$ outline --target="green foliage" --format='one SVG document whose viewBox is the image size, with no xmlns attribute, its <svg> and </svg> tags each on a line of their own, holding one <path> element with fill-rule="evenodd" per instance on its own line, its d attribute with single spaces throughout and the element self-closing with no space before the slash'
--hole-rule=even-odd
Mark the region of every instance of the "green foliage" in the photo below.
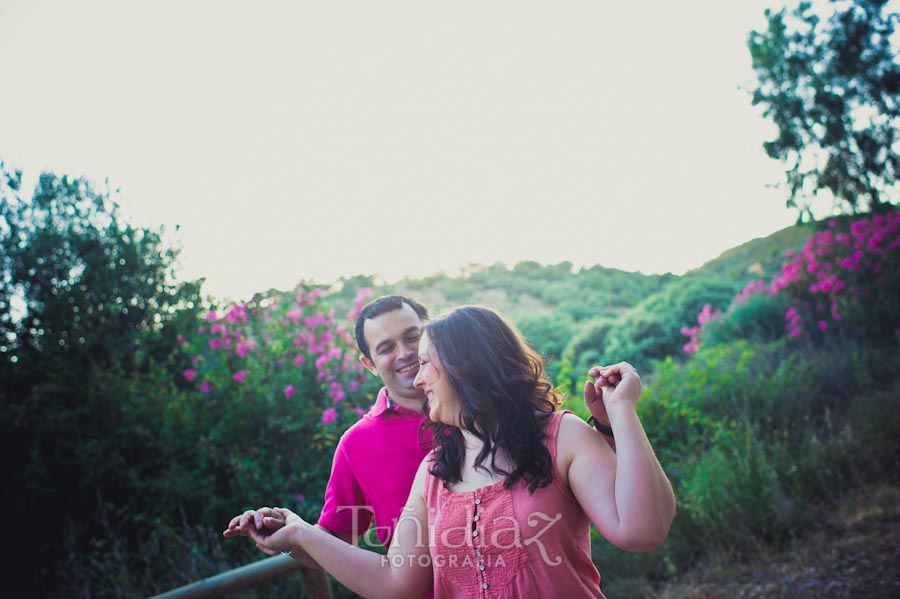
<svg viewBox="0 0 900 599">
<path fill-rule="evenodd" d="M 682 365 L 668 359 L 649 380 L 639 406 L 641 419 L 675 487 L 680 509 L 664 551 L 681 570 L 702 555 L 717 555 L 730 560 L 766 546 L 779 546 L 814 523 L 819 513 L 847 489 L 864 480 L 882 480 L 896 470 L 887 456 L 897 442 L 888 440 L 900 431 L 900 420 L 892 416 L 900 405 L 895 372 L 900 372 L 900 354 L 895 347 L 876 348 L 842 344 L 817 349 L 787 340 L 765 346 L 742 341 L 717 347 L 706 347 Z"/>
<path fill-rule="evenodd" d="M 752 429 L 739 425 L 736 429 L 722 431 L 711 448 L 700 456 L 685 479 L 680 497 L 682 510 L 693 526 L 702 530 L 705 544 L 725 548 L 730 554 L 741 553 L 743 543 L 776 542 L 786 523 L 773 508 L 776 496 L 776 475 L 765 447 Z"/>
<path fill-rule="evenodd" d="M 716 309 L 726 308 L 738 289 L 734 283 L 690 276 L 645 299 L 610 328 L 601 356 L 601 363 L 612 363 L 625 360 L 635 365 L 639 370 L 650 371 L 653 361 L 682 354 L 682 347 L 686 340 L 681 330 L 685 323 L 693 322 L 704 305 L 709 304 Z"/>
<path fill-rule="evenodd" d="M 764 114 L 772 119 L 778 129 L 778 137 L 764 144 L 767 155 L 787 164 L 788 204 L 811 216 L 810 200 L 821 190 L 826 190 L 853 210 L 866 209 L 877 211 L 882 204 L 896 201 L 900 162 L 897 146 L 900 135 L 900 72 L 895 35 L 898 16 L 892 4 L 884 0 L 853 0 L 849 2 L 831 2 L 827 12 L 807 1 L 800 1 L 790 10 L 766 11 L 767 31 L 751 33 L 749 46 L 758 83 L 753 92 L 753 103 L 765 106 Z"/>
<path fill-rule="evenodd" d="M 108 193 L 97 193 L 86 180 L 42 174 L 30 199 L 20 198 L 21 174 L 0 167 L 0 377 L 0 432 L 5 440 L 1 457 L 12 473 L 10 484 L 17 492 L 17 500 L 8 515 L 10 534 L 23 542 L 14 558 L 5 561 L 2 584 L 7 589 L 12 581 L 48 591 L 59 581 L 57 563 L 63 559 L 60 532 L 68 528 L 75 531 L 72 552 L 89 551 L 91 533 L 97 528 L 96 507 L 99 497 L 121 505 L 134 501 L 142 481 L 142 466 L 147 464 L 152 476 L 164 476 L 158 458 L 158 443 L 146 420 L 133 420 L 125 405 L 146 400 L 145 395 L 132 396 L 131 391 L 150 383 L 160 390 L 174 391 L 171 375 L 178 328 L 191 321 L 199 299 L 199 284 L 174 282 L 177 251 L 167 245 L 162 232 L 133 227 L 122 220 Z M 104 383 L 112 379 L 123 381 L 120 394 Z M 27 561 L 33 554 L 42 556 L 41 561 Z"/>
<path fill-rule="evenodd" d="M 602 316 L 612 316 L 626 310 L 642 299 L 658 291 L 676 279 L 674 275 L 648 275 L 597 266 L 575 270 L 570 262 L 564 262 L 554 265 L 541 265 L 535 262 L 521 262 L 510 268 L 498 262 L 490 266 L 470 265 L 459 278 L 441 274 L 421 279 L 405 279 L 395 284 L 377 286 L 377 294 L 398 293 L 410 295 L 422 301 L 435 312 L 461 304 L 484 304 L 498 310 L 516 322 L 525 317 L 554 314 L 578 322 Z"/>
<path fill-rule="evenodd" d="M 562 354 L 559 368 L 556 374 L 556 385 L 562 389 L 565 393 L 580 396 L 581 390 L 581 382 L 587 380 L 587 373 L 592 366 L 600 365 L 605 342 L 610 329 L 616 324 L 616 320 L 608 317 L 601 317 L 579 324 L 577 331 L 571 338 Z"/>
<path fill-rule="evenodd" d="M 708 347 L 726 344 L 743 339 L 755 343 L 769 343 L 779 339 L 785 335 L 784 314 L 790 306 L 790 299 L 783 295 L 755 294 L 740 302 L 734 302 L 722 316 L 712 321 L 705 326 L 702 333 L 702 343 Z"/>
<path fill-rule="evenodd" d="M 575 324 L 568 315 L 553 313 L 549 315 L 526 316 L 520 319 L 516 324 L 526 339 L 546 361 L 548 373 L 552 380 L 556 377 L 560 367 L 559 360 L 571 337 L 577 329 Z"/>
</svg>

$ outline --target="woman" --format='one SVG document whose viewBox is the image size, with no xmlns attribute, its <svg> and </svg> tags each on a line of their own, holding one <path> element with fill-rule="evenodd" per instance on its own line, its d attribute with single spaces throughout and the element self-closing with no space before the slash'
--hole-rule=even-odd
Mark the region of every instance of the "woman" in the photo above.
<svg viewBox="0 0 900 599">
<path fill-rule="evenodd" d="M 675 513 L 672 489 L 654 454 L 635 412 L 641 384 L 637 371 L 627 363 L 591 369 L 584 391 L 585 400 L 594 415 L 606 412 L 615 435 L 615 453 L 598 433 L 572 414 L 556 411 L 560 401 L 544 378 L 543 361 L 502 317 L 488 308 L 465 305 L 426 324 L 419 346 L 420 368 L 414 384 L 425 392 L 427 412 L 433 429 L 435 450 L 423 460 L 386 557 L 354 547 L 308 524 L 286 508 L 263 508 L 255 512 L 255 522 L 234 518 L 225 536 L 249 535 L 265 553 L 290 552 L 300 547 L 345 586 L 366 597 L 421 597 L 432 583 L 436 599 L 463 597 L 604 597 L 599 588 L 600 577 L 590 558 L 590 522 L 612 543 L 626 550 L 645 551 L 662 544 Z"/>
</svg>

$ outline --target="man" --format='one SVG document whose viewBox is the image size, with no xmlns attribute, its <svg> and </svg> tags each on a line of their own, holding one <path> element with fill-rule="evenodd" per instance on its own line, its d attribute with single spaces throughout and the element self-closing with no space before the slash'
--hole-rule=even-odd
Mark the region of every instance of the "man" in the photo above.
<svg viewBox="0 0 900 599">
<path fill-rule="evenodd" d="M 356 544 L 375 518 L 375 531 L 380 542 L 388 545 L 421 461 L 431 449 L 431 439 L 419 433 L 425 416 L 422 409 L 425 398 L 422 391 L 412 386 L 418 371 L 418 345 L 421 325 L 428 316 L 427 309 L 415 300 L 401 295 L 388 295 L 375 299 L 363 308 L 356 320 L 355 334 L 363 365 L 384 383 L 370 411 L 342 435 L 335 453 L 331 475 L 325 491 L 325 501 L 317 526 L 349 543 Z M 249 524 L 259 530 L 279 528 L 283 523 L 273 518 L 271 507 L 248 511 L 232 520 L 224 536 L 249 536 L 245 529 Z M 319 567 L 308 557 L 294 550 L 292 557 L 311 567 Z"/>
<path fill-rule="evenodd" d="M 363 366 L 385 383 L 369 413 L 347 430 L 341 438 L 335 453 L 330 480 L 326 488 L 325 501 L 318 525 L 345 540 L 355 544 L 374 518 L 379 542 L 388 545 L 401 510 L 405 504 L 418 466 L 431 449 L 431 438 L 420 433 L 424 418 L 423 407 L 425 398 L 421 390 L 412 386 L 419 369 L 418 348 L 421 326 L 428 316 L 427 309 L 411 298 L 394 295 L 380 297 L 366 305 L 357 318 L 355 332 Z"/>
</svg>

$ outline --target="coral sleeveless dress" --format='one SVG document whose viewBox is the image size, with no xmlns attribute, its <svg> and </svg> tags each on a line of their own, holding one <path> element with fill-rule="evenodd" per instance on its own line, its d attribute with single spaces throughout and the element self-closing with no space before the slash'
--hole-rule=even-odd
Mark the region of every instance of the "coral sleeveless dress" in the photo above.
<svg viewBox="0 0 900 599">
<path fill-rule="evenodd" d="M 560 478 L 558 470 L 554 465 L 553 482 L 529 495 L 527 486 L 519 482 L 511 489 L 505 489 L 502 480 L 474 491 L 453 492 L 445 488 L 441 480 L 428 473 L 426 477 L 425 501 L 427 506 L 430 535 L 430 551 L 434 572 L 434 599 L 590 598 L 605 599 L 599 587 L 600 577 L 591 560 L 589 519 Z M 545 442 L 555 465 L 558 429 L 564 412 L 556 412 L 547 420 Z"/>
</svg>

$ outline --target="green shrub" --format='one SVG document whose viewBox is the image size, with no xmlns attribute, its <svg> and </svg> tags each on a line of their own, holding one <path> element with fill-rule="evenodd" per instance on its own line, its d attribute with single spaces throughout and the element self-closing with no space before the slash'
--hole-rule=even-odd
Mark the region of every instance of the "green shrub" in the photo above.
<svg viewBox="0 0 900 599">
<path fill-rule="evenodd" d="M 790 301 L 786 296 L 780 295 L 755 294 L 740 302 L 734 302 L 725 313 L 705 326 L 702 332 L 702 343 L 706 346 L 720 345 L 743 339 L 755 343 L 768 343 L 782 338 L 786 333 L 784 326 L 784 314 L 790 306 Z"/>
<path fill-rule="evenodd" d="M 738 285 L 730 282 L 693 277 L 680 280 L 662 291 L 647 298 L 626 314 L 609 330 L 600 360 L 606 364 L 626 360 L 645 373 L 653 367 L 653 361 L 661 360 L 669 356 L 683 356 L 682 347 L 686 341 L 682 329 L 685 324 L 693 322 L 703 306 L 709 304 L 714 309 L 723 309 L 728 306 L 738 289 Z"/>
<path fill-rule="evenodd" d="M 724 549 L 731 555 L 741 555 L 745 546 L 760 543 L 771 543 L 780 539 L 785 529 L 786 519 L 776 507 L 778 477 L 766 448 L 752 427 L 741 426 L 728 430 L 721 430 L 714 444 L 695 461 L 687 472 L 679 493 L 680 507 L 702 538 L 706 547 Z"/>
<path fill-rule="evenodd" d="M 643 424 L 675 488 L 679 511 L 663 550 L 677 570 L 683 570 L 701 556 L 718 556 L 727 561 L 764 547 L 780 545 L 814 525 L 824 511 L 851 488 L 872 481 L 897 480 L 900 473 L 894 456 L 900 447 L 900 387 L 896 377 L 900 369 L 900 351 L 891 346 L 875 347 L 840 342 L 817 348 L 804 341 L 784 339 L 764 346 L 741 341 L 716 347 L 704 347 L 682 365 L 671 359 L 658 363 L 656 373 L 645 378 L 645 390 L 638 407 Z"/>
</svg>

